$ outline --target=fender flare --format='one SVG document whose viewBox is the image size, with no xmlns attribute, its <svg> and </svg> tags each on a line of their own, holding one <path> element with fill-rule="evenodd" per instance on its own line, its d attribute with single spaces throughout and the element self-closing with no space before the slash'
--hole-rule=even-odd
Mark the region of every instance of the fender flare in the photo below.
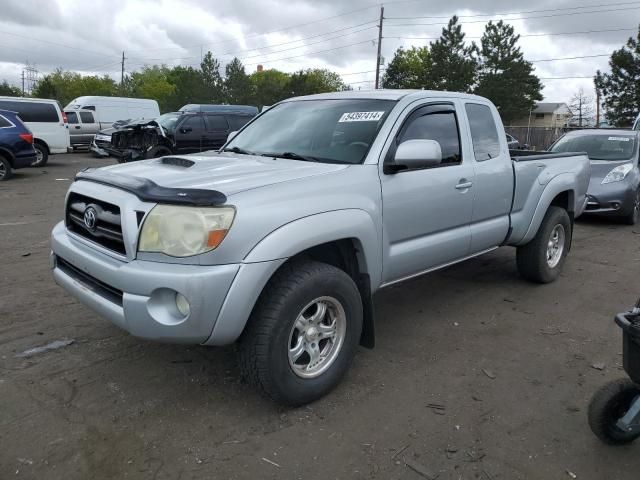
<svg viewBox="0 0 640 480">
<path fill-rule="evenodd" d="M 286 260 L 312 247 L 333 241 L 350 238 L 357 241 L 359 268 L 369 277 L 372 292 L 376 290 L 381 278 L 381 249 L 378 242 L 378 232 L 372 219 L 365 211 L 357 209 L 347 209 L 320 213 L 297 219 L 276 229 L 259 241 L 245 257 L 238 273 L 232 284 L 214 325 L 210 336 L 205 345 L 225 345 L 234 342 L 242 333 L 258 299 L 271 277 Z"/>
<path fill-rule="evenodd" d="M 542 192 L 528 229 L 521 239 L 514 239 L 510 243 L 517 246 L 526 244 L 534 238 L 538 231 L 546 214 L 554 199 L 560 194 L 565 192 L 569 192 L 569 198 L 568 213 L 575 212 L 575 177 L 569 173 L 564 173 L 554 177 L 553 179 L 549 181 Z"/>
<path fill-rule="evenodd" d="M 359 209 L 345 209 L 325 212 L 301 218 L 286 224 L 273 231 L 256 244 L 243 260 L 243 263 L 249 263 L 262 262 L 289 258 L 309 248 L 329 242 L 346 239 L 355 239 L 358 251 L 358 261 L 361 272 L 369 275 L 371 280 L 371 290 L 375 291 L 381 280 L 382 251 L 380 247 L 380 233 L 372 218 L 366 211 Z"/>
</svg>

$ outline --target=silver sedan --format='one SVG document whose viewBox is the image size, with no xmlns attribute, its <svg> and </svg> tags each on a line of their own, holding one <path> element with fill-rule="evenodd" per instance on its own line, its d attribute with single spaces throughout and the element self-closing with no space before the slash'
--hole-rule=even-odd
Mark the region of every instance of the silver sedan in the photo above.
<svg viewBox="0 0 640 480">
<path fill-rule="evenodd" d="M 588 203 L 585 213 L 616 216 L 621 218 L 627 223 L 633 225 L 637 223 L 640 217 L 640 172 L 638 164 L 639 156 L 639 144 L 640 132 L 636 131 L 617 129 L 585 129 L 568 133 L 555 142 L 549 150 L 556 152 L 586 152 L 591 160 L 591 176 L 588 192 Z"/>
</svg>

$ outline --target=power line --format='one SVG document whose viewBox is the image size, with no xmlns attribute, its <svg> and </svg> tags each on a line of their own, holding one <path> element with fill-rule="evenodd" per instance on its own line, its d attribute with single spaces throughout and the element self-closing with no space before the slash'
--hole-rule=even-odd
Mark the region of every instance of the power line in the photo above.
<svg viewBox="0 0 640 480">
<path fill-rule="evenodd" d="M 302 38 L 297 40 L 271 45 L 266 45 L 248 49 L 222 53 L 212 53 L 215 57 L 235 55 L 239 53 L 256 51 L 265 48 L 271 48 L 283 45 L 300 42 L 306 40 L 332 34 L 359 27 L 366 25 L 370 26 L 356 31 L 343 34 L 319 41 L 276 51 L 268 53 L 245 57 L 243 58 L 253 58 L 265 55 L 270 55 L 276 53 L 293 50 L 311 45 L 322 43 L 365 31 L 375 27 L 375 25 L 369 25 L 370 24 L 376 22 L 376 20 L 371 20 L 371 21 L 325 33 Z M 200 57 L 198 56 L 189 56 L 191 57 L 167 58 L 132 58 L 134 60 L 147 61 L 189 60 Z"/>
<path fill-rule="evenodd" d="M 545 59 L 527 60 L 532 63 L 547 62 L 556 61 L 571 60 L 589 58 L 606 57 L 611 56 L 611 53 L 604 54 L 586 55 L 580 56 L 568 57 L 564 57 Z"/>
<path fill-rule="evenodd" d="M 484 23 L 495 20 L 496 21 L 502 20 L 511 21 L 544 18 L 554 18 L 560 16 L 583 15 L 595 13 L 606 13 L 620 11 L 636 10 L 640 7 L 628 7 L 626 8 L 614 9 L 587 11 L 589 12 L 575 12 L 561 13 L 546 15 L 512 18 L 507 19 L 499 18 L 476 20 L 457 23 L 460 25 L 480 23 Z M 411 26 L 438 26 L 447 25 L 447 22 L 440 22 L 436 23 L 404 23 L 386 24 L 390 27 Z"/>
<path fill-rule="evenodd" d="M 616 29 L 593 30 L 570 32 L 554 32 L 548 33 L 526 34 L 519 34 L 519 38 L 532 37 L 558 36 L 567 35 L 589 34 L 596 33 L 605 33 L 625 31 L 635 31 L 635 28 L 618 28 Z M 415 40 L 436 40 L 440 37 L 418 37 L 386 36 L 384 38 L 394 39 Z M 472 39 L 481 39 L 481 36 L 465 36 L 465 38 Z"/>
<path fill-rule="evenodd" d="M 345 12 L 339 14 L 313 21 L 299 24 L 291 25 L 287 27 L 244 37 L 244 40 L 281 32 L 290 30 L 294 28 L 315 24 L 355 13 L 374 8 L 378 8 L 378 5 L 373 5 L 369 6 Z M 232 43 L 237 40 L 229 40 L 227 41 L 223 41 L 211 43 L 205 43 L 189 47 L 177 47 L 157 48 L 145 49 L 129 50 L 134 52 L 137 51 L 164 50 L 185 48 L 186 49 L 204 46 L 208 46 Z"/>
<path fill-rule="evenodd" d="M 585 9 L 588 8 L 596 8 L 627 5 L 638 5 L 640 2 L 636 1 L 637 2 L 622 2 L 605 4 L 574 6 L 576 7 L 568 7 L 552 9 L 536 10 L 517 12 L 498 12 L 490 14 L 456 15 L 459 18 L 474 18 L 501 15 L 521 15 L 535 13 L 555 12 L 560 11 Z M 447 20 L 451 18 L 451 16 L 414 16 L 412 17 L 388 17 L 388 19 L 393 20 L 427 19 L 443 19 Z"/>
</svg>

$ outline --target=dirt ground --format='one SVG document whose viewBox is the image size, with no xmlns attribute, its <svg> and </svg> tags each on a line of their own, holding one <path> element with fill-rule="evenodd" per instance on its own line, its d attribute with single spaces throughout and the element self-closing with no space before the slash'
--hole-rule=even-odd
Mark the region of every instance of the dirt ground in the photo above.
<svg viewBox="0 0 640 480">
<path fill-rule="evenodd" d="M 619 448 L 605 447 L 590 433 L 586 418 L 587 403 L 595 390 L 609 380 L 621 376 L 621 333 L 612 320 L 613 314 L 632 305 L 640 294 L 640 229 L 598 220 L 583 220 L 576 225 L 574 244 L 562 277 L 554 285 L 531 285 L 517 277 L 514 250 L 509 248 L 385 290 L 376 297 L 378 346 L 373 350 L 361 349 L 347 378 L 331 395 L 307 407 L 289 410 L 273 404 L 239 381 L 233 348 L 218 349 L 157 344 L 133 338 L 85 308 L 54 284 L 49 271 L 49 231 L 63 216 L 63 197 L 76 171 L 84 167 L 111 163 L 82 154 L 54 156 L 46 168 L 19 171 L 13 180 L 0 184 L 0 236 L 2 248 L 0 273 L 0 479 L 109 479 L 132 478 L 175 479 L 458 479 L 636 479 L 640 468 L 640 444 Z M 74 340 L 69 346 L 25 358 L 17 356 L 23 351 L 57 340 Z"/>
</svg>

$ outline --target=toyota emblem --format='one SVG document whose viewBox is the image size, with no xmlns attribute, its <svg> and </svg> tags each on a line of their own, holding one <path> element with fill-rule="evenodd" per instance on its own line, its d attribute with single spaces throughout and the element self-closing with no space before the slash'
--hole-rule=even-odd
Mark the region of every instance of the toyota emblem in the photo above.
<svg viewBox="0 0 640 480">
<path fill-rule="evenodd" d="M 94 207 L 89 207 L 85 209 L 83 218 L 86 228 L 92 231 L 95 229 L 97 221 L 97 212 Z"/>
</svg>

